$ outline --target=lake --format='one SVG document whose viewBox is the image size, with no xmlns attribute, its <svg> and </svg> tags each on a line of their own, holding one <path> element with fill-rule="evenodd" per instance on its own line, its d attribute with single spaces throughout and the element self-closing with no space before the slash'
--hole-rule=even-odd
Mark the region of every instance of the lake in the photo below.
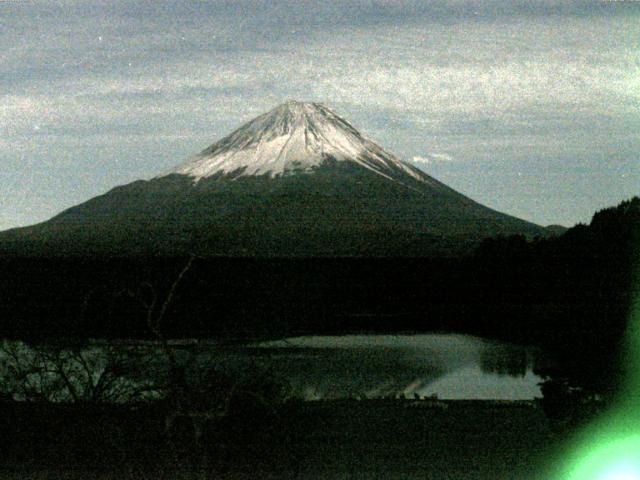
<svg viewBox="0 0 640 480">
<path fill-rule="evenodd" d="M 525 400 L 541 397 L 539 384 L 543 380 L 533 373 L 534 354 L 533 350 L 462 335 L 444 334 L 422 334 L 418 335 L 355 335 L 328 337 L 299 337 L 256 345 L 237 353 L 241 356 L 260 358 L 287 379 L 298 396 L 306 399 L 361 398 L 395 397 L 403 395 L 408 397 L 437 395 L 440 399 L 488 399 Z M 240 359 L 232 357 L 228 358 L 232 363 Z"/>
</svg>

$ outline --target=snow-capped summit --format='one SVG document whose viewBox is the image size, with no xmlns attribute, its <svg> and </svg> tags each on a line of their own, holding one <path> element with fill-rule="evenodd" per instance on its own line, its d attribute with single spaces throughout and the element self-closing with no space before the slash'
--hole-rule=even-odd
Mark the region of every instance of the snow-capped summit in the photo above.
<svg viewBox="0 0 640 480">
<path fill-rule="evenodd" d="M 403 162 L 362 134 L 349 123 L 323 104 L 290 100 L 245 124 L 231 134 L 220 140 L 169 173 L 188 175 L 198 180 L 220 174 L 237 176 L 256 175 L 280 176 L 298 173 L 309 173 L 328 160 L 352 162 L 388 178 L 397 177 L 399 171 L 420 180 L 426 179 L 417 169 Z"/>
</svg>

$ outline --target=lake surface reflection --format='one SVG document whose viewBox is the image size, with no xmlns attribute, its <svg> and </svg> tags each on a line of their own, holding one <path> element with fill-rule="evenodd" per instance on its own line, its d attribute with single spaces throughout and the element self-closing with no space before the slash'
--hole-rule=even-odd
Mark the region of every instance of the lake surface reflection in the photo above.
<svg viewBox="0 0 640 480">
<path fill-rule="evenodd" d="M 541 396 L 539 385 L 541 378 L 533 373 L 533 350 L 484 340 L 472 336 L 441 334 L 399 335 L 388 336 L 360 335 L 328 337 L 301 337 L 253 345 L 228 356 L 226 362 L 240 360 L 234 356 L 260 358 L 290 383 L 296 395 L 306 399 L 363 398 L 436 395 L 444 399 L 494 399 L 525 400 Z"/>
</svg>

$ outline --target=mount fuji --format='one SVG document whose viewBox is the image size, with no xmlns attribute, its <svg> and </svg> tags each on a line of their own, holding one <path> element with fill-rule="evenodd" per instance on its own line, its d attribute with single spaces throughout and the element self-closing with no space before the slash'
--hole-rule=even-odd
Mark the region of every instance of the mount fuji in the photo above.
<svg viewBox="0 0 640 480">
<path fill-rule="evenodd" d="M 459 254 L 468 251 L 484 237 L 513 234 L 546 235 L 544 228 L 483 206 L 457 192 L 382 148 L 323 104 L 289 101 L 250 121 L 177 167 L 147 180 L 141 180 L 119 187 L 67 210 L 43 223 L 0 233 L 0 252 L 33 255 L 177 255 L 191 253 L 207 256 L 411 256 Z"/>
</svg>

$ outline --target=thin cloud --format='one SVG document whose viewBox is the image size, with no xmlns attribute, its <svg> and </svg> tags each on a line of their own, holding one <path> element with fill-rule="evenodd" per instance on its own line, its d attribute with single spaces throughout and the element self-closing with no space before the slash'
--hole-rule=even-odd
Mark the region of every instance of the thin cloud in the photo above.
<svg viewBox="0 0 640 480">
<path fill-rule="evenodd" d="M 412 156 L 412 163 L 422 164 L 426 165 L 435 162 L 450 162 L 456 160 L 452 156 L 446 153 L 430 153 L 423 156 Z"/>
</svg>

